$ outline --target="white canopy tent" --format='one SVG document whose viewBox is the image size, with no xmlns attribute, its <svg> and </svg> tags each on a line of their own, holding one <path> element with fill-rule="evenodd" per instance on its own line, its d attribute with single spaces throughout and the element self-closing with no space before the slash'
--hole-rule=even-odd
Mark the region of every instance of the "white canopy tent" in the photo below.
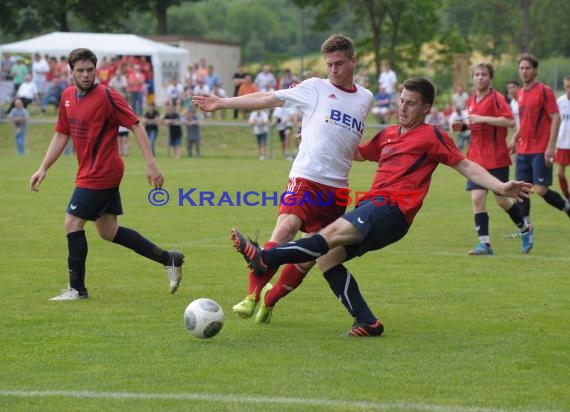
<svg viewBox="0 0 570 412">
<path fill-rule="evenodd" d="M 174 76 L 181 81 L 185 81 L 183 77 L 189 61 L 189 54 L 187 50 L 171 46 L 131 34 L 84 33 L 70 32 L 55 32 L 22 41 L 0 45 L 0 52 L 17 53 L 37 53 L 58 57 L 68 55 L 71 50 L 82 47 L 92 50 L 97 56 L 99 61 L 106 56 L 110 58 L 117 55 L 138 56 L 150 56 L 153 69 L 155 96 L 158 104 L 162 104 L 166 96 L 166 87 Z"/>
</svg>

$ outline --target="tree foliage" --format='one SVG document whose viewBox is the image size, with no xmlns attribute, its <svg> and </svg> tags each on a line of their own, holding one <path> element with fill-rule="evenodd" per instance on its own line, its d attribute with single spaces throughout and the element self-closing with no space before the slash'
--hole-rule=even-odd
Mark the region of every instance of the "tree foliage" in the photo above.
<svg viewBox="0 0 570 412">
<path fill-rule="evenodd" d="M 235 41 L 242 45 L 242 55 L 245 61 L 272 62 L 317 51 L 322 41 L 333 32 L 343 32 L 355 40 L 359 54 L 373 56 L 370 66 L 377 75 L 385 61 L 400 71 L 415 72 L 427 64 L 421 48 L 430 43 L 430 68 L 450 68 L 453 54 L 477 51 L 498 60 L 528 50 L 540 58 L 570 55 L 570 26 L 567 22 L 570 11 L 570 2 L 558 0 L 354 0 L 275 0 L 269 1 L 247 0 L 98 0 L 87 4 L 79 0 L 1 0 L 0 25 L 0 42 L 8 42 L 51 31 L 131 32 L 144 35 L 159 34 L 173 34 L 217 40 Z"/>
</svg>

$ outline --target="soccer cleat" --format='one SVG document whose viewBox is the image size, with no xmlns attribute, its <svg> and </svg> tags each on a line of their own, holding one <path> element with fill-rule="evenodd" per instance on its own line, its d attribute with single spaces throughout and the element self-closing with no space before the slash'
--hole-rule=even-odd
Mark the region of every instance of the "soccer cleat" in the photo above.
<svg viewBox="0 0 570 412">
<path fill-rule="evenodd" d="M 534 229 L 532 225 L 528 225 L 528 230 L 525 232 L 521 232 L 521 248 L 522 254 L 529 254 L 533 246 L 533 237 Z"/>
<path fill-rule="evenodd" d="M 181 252 L 177 251 L 169 251 L 170 256 L 171 260 L 170 265 L 164 265 L 165 269 L 169 283 L 170 289 L 170 293 L 173 294 L 176 292 L 181 282 L 182 277 L 182 273 L 181 268 L 184 263 L 184 256 Z"/>
<path fill-rule="evenodd" d="M 231 231 L 231 239 L 232 239 L 234 248 L 243 256 L 246 261 L 249 268 L 253 271 L 256 276 L 261 276 L 267 271 L 267 266 L 262 262 L 261 255 L 262 250 L 256 242 L 246 238 L 239 230 L 232 228 Z"/>
<path fill-rule="evenodd" d="M 245 297 L 245 298 L 240 302 L 233 306 L 233 312 L 238 316 L 242 318 L 250 318 L 254 313 L 257 306 L 257 303 L 255 299 L 255 292 Z"/>
<path fill-rule="evenodd" d="M 347 334 L 347 336 L 358 337 L 381 337 L 384 331 L 384 326 L 378 319 L 374 324 L 370 324 L 359 322 L 354 323 L 351 330 Z"/>
<path fill-rule="evenodd" d="M 75 289 L 70 287 L 70 288 L 62 290 L 60 295 L 50 299 L 50 301 L 71 301 L 84 299 L 88 298 L 88 294 L 86 289 L 84 292 L 80 293 Z"/>
<path fill-rule="evenodd" d="M 486 245 L 485 243 L 479 243 L 474 249 L 468 252 L 469 255 L 493 255 L 493 251 L 491 247 Z"/>
<path fill-rule="evenodd" d="M 271 283 L 267 283 L 263 288 L 260 294 L 259 308 L 256 315 L 255 319 L 255 323 L 261 324 L 262 323 L 270 323 L 273 307 L 269 307 L 265 305 L 265 296 L 273 286 Z"/>
</svg>

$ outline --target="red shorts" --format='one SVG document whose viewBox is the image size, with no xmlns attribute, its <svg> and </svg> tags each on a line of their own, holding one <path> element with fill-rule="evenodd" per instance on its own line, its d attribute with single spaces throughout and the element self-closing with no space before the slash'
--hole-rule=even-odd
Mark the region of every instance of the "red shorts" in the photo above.
<svg viewBox="0 0 570 412">
<path fill-rule="evenodd" d="M 334 221 L 345 213 L 346 207 L 346 199 L 340 199 L 337 195 L 338 188 L 317 183 L 308 179 L 300 178 L 289 178 L 289 182 L 285 192 L 281 198 L 278 214 L 292 214 L 298 216 L 303 222 L 300 231 L 307 233 L 314 233 L 318 231 Z"/>
<path fill-rule="evenodd" d="M 570 165 L 570 149 L 565 149 L 557 148 L 555 154 L 555 158 L 554 162 L 557 164 L 566 166 Z"/>
</svg>

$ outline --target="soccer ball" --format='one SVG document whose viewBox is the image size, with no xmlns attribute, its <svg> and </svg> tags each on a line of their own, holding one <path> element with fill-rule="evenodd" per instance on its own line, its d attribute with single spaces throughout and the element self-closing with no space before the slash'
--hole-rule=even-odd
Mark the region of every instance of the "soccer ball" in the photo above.
<svg viewBox="0 0 570 412">
<path fill-rule="evenodd" d="M 184 313 L 184 324 L 189 333 L 196 338 L 205 339 L 211 338 L 219 333 L 223 326 L 224 320 L 224 315 L 221 306 L 216 302 L 207 298 L 201 298 L 193 301 L 188 305 Z"/>
</svg>

